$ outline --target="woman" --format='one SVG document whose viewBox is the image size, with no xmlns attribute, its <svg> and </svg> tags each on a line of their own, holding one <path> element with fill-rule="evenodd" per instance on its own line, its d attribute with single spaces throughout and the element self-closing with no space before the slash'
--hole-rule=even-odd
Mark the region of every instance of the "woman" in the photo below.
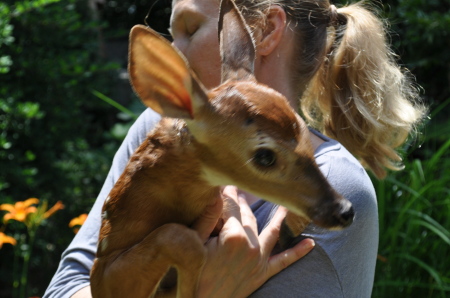
<svg viewBox="0 0 450 298">
<path fill-rule="evenodd" d="M 209 254 L 199 285 L 198 297 L 342 297 L 370 297 L 373 283 L 378 242 L 378 223 L 375 193 L 371 182 L 362 165 L 373 171 L 377 177 L 384 177 L 386 168 L 400 170 L 400 159 L 395 150 L 406 138 L 423 116 L 424 108 L 413 102 L 417 96 L 406 77 L 395 63 L 386 43 L 383 23 L 359 4 L 337 9 L 326 0 L 239 0 L 239 5 L 253 32 L 256 45 L 255 73 L 258 80 L 284 94 L 295 109 L 300 109 L 310 125 L 326 135 L 311 129 L 310 133 L 315 149 L 316 160 L 324 174 L 337 191 L 352 202 L 356 215 L 353 225 L 341 232 L 323 230 L 313 224 L 307 227 L 302 236 L 312 238 L 303 241 L 284 252 L 270 257 L 284 210 L 264 201 L 230 187 L 225 190 L 225 196 L 236 201 L 241 208 L 230 213 L 218 237 L 208 238 L 221 212 L 221 200 L 209 207 L 193 227 L 204 241 Z M 89 297 L 89 272 L 96 250 L 101 207 L 112 186 L 122 172 L 129 157 L 160 117 L 147 109 L 136 122 L 116 155 L 108 178 L 86 222 L 64 254 L 59 268 L 44 297 Z M 217 0 L 174 0 L 171 22 L 172 44 L 181 50 L 207 89 L 220 83 L 220 64 L 217 36 L 217 20 L 219 4 Z"/>
</svg>

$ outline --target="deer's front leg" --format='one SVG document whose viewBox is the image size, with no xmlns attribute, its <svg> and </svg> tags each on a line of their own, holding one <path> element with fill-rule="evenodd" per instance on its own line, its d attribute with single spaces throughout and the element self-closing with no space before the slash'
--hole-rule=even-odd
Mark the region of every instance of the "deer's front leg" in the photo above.
<svg viewBox="0 0 450 298">
<path fill-rule="evenodd" d="M 198 279 L 201 273 L 206 257 L 206 250 L 196 232 L 182 225 L 176 224 L 167 224 L 155 230 L 146 237 L 139 243 L 115 256 L 96 259 L 91 274 L 91 286 L 93 298 L 116 297 L 152 297 L 157 291 L 159 283 L 170 267 L 176 268 L 178 277 L 176 297 L 195 297 Z"/>
</svg>

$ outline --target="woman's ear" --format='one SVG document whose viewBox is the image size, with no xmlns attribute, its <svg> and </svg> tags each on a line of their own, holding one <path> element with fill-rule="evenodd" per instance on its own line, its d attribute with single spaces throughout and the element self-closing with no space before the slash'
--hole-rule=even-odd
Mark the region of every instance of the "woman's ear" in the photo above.
<svg viewBox="0 0 450 298">
<path fill-rule="evenodd" d="M 272 5 L 269 10 L 269 12 L 266 16 L 265 25 L 261 28 L 257 29 L 255 33 L 256 45 L 256 51 L 257 55 L 266 56 L 272 53 L 279 44 L 282 39 L 286 26 L 286 13 L 282 7 L 278 5 Z"/>
</svg>

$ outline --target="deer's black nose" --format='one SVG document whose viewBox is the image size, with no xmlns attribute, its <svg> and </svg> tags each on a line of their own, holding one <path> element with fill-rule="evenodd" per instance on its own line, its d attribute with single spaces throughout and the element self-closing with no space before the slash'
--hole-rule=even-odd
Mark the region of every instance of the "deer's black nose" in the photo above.
<svg viewBox="0 0 450 298">
<path fill-rule="evenodd" d="M 355 216 L 355 212 L 351 202 L 341 197 L 339 201 L 327 206 L 322 206 L 319 210 L 318 208 L 316 213 L 312 212 L 313 216 L 310 217 L 313 222 L 317 225 L 324 228 L 329 229 L 336 230 L 340 230 L 349 226 L 352 224 Z"/>
<path fill-rule="evenodd" d="M 355 214 L 354 210 L 352 206 L 350 206 L 347 210 L 343 210 L 343 211 L 340 215 L 340 220 L 343 227 L 347 227 L 347 226 L 351 225 L 354 219 Z"/>
</svg>

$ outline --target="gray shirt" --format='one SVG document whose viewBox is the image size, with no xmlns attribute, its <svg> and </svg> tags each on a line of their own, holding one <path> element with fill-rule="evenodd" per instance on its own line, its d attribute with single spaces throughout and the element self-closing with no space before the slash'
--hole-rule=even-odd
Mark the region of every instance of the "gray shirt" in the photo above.
<svg viewBox="0 0 450 298">
<path fill-rule="evenodd" d="M 270 279 L 250 297 L 370 297 L 373 285 L 378 244 L 378 217 L 375 191 L 368 175 L 358 161 L 339 143 L 313 131 L 319 137 L 325 141 L 316 149 L 315 158 L 321 170 L 333 187 L 342 195 L 352 202 L 356 215 L 352 225 L 341 231 L 329 231 L 310 224 L 301 236 L 315 239 L 316 247 L 306 256 Z M 124 141 L 115 156 L 109 173 L 99 195 L 84 224 L 62 256 L 59 267 L 45 293 L 44 298 L 55 297 L 60 298 L 69 297 L 82 288 L 89 285 L 89 273 L 94 260 L 101 221 L 101 211 L 103 203 L 113 186 L 123 171 L 129 158 L 159 120 L 160 116 L 148 108 L 138 119 L 130 129 Z M 259 232 L 267 225 L 277 208 L 274 204 L 261 200 L 251 206 L 257 219 Z"/>
</svg>

